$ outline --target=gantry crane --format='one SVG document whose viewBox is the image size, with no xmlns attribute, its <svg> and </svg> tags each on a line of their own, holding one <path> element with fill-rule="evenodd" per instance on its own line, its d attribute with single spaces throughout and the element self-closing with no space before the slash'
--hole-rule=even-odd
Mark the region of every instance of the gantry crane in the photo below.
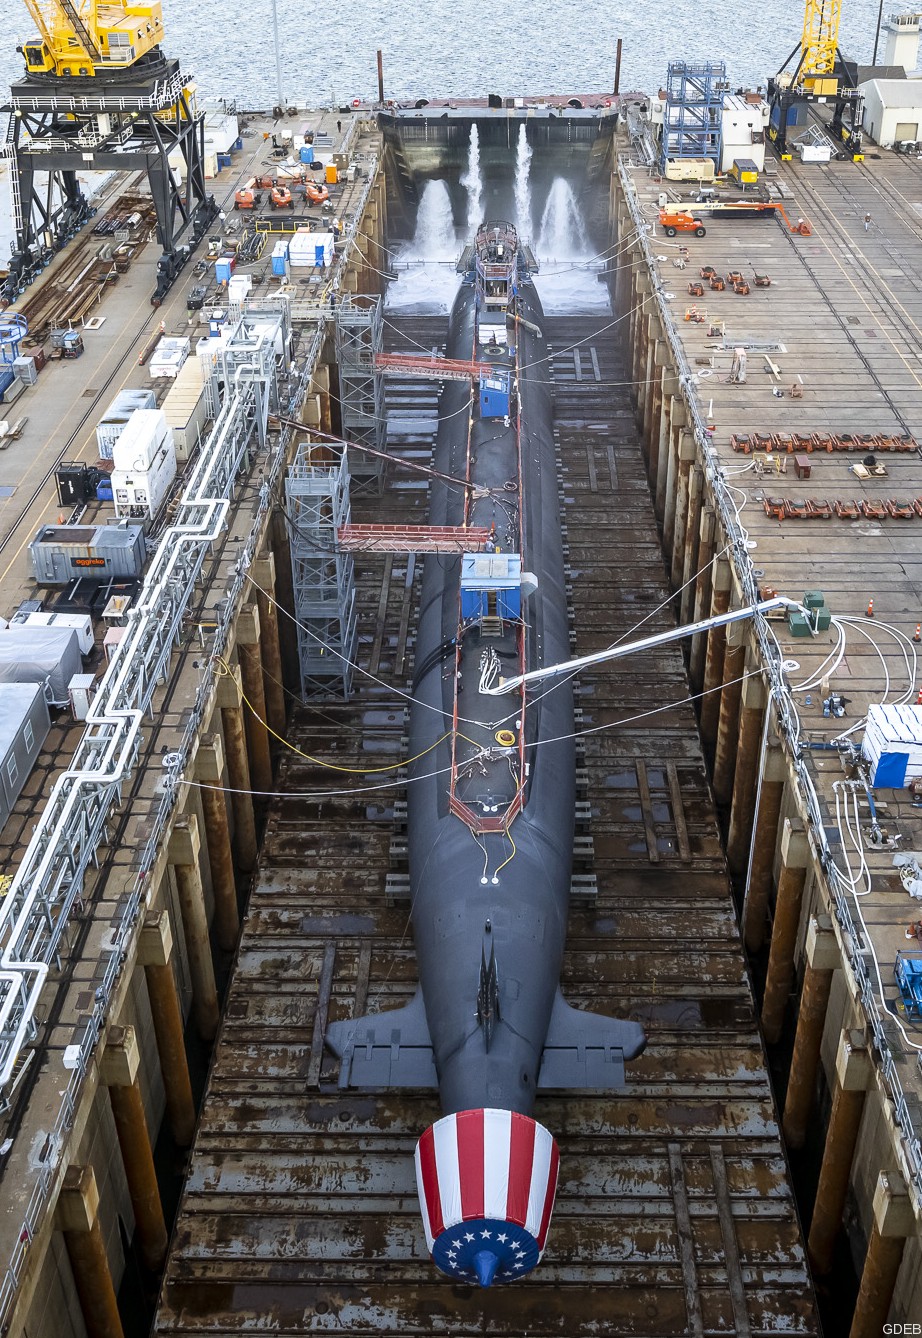
<svg viewBox="0 0 922 1338">
<path fill-rule="evenodd" d="M 183 75 L 178 62 L 162 53 L 163 21 L 160 0 L 24 0 L 39 32 L 20 47 L 27 72 L 11 89 L 9 139 L 15 158 L 20 206 L 17 216 L 17 240 L 0 296 L 12 301 L 94 213 L 80 187 L 78 171 L 145 171 L 150 184 L 162 252 L 153 302 L 158 303 L 218 212 L 204 176 L 204 115 L 197 112 L 192 82 Z"/>
<path fill-rule="evenodd" d="M 769 135 L 782 158 L 789 156 L 787 141 L 791 112 L 799 105 L 830 101 L 834 107 L 830 130 L 843 144 L 845 153 L 860 161 L 862 141 L 860 129 L 862 98 L 839 51 L 838 38 L 841 15 L 841 0 L 805 0 L 804 22 L 801 39 L 775 77 L 769 80 L 768 92 L 771 109 Z M 792 75 L 788 68 L 799 55 Z"/>
</svg>

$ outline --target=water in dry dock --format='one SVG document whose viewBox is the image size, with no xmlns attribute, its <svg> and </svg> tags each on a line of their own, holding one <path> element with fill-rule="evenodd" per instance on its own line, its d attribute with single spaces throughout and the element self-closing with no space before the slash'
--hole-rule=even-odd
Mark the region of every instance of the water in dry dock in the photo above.
<svg viewBox="0 0 922 1338">
<path fill-rule="evenodd" d="M 561 1185 L 547 1256 L 525 1286 L 484 1292 L 442 1279 L 428 1261 L 418 1216 L 412 1161 L 414 1140 L 438 1112 L 431 1094 L 359 1094 L 339 1089 L 337 1066 L 322 1050 L 323 1020 L 406 1001 L 417 980 L 407 906 L 401 899 L 405 851 L 400 788 L 375 795 L 315 797 L 333 787 L 325 770 L 287 753 L 271 814 L 172 1249 L 156 1329 L 161 1335 L 230 1334 L 261 1328 L 292 1334 L 330 1329 L 355 1334 L 621 1334 L 649 1338 L 709 1332 L 815 1335 L 818 1327 L 714 819 L 680 652 L 670 649 L 583 677 L 577 869 L 586 891 L 572 908 L 563 989 L 576 1004 L 643 1019 L 651 1041 L 624 1091 L 599 1100 L 559 1093 L 543 1098 L 538 1115 L 561 1139 Z M 644 621 L 646 631 L 670 624 L 658 536 L 627 396 L 624 365 L 607 318 L 552 317 L 548 330 L 577 647 L 589 652 Z M 414 571 L 406 559 L 377 557 L 359 564 L 360 660 L 384 685 L 360 674 L 356 701 L 299 713 L 291 739 L 336 764 L 359 767 L 400 760 L 405 686 L 411 670 Z M 436 407 L 432 383 L 407 381 L 390 387 L 391 449 L 416 458 L 429 450 Z M 423 520 L 426 488 L 388 487 L 380 501 L 355 499 L 357 520 Z M 444 319 L 394 317 L 392 345 L 437 347 L 444 339 Z"/>
</svg>

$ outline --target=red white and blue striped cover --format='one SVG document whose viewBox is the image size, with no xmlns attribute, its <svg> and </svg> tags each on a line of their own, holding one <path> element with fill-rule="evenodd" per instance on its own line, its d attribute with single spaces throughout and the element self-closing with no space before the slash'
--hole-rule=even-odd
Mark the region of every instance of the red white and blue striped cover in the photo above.
<svg viewBox="0 0 922 1338">
<path fill-rule="evenodd" d="M 478 1109 L 445 1116 L 424 1133 L 416 1148 L 417 1183 L 428 1248 L 438 1266 L 453 1276 L 476 1274 L 475 1255 L 485 1249 L 497 1255 L 496 1279 L 521 1277 L 538 1263 L 545 1246 L 557 1184 L 559 1157 L 557 1146 L 550 1132 L 528 1116 L 506 1110 Z"/>
</svg>

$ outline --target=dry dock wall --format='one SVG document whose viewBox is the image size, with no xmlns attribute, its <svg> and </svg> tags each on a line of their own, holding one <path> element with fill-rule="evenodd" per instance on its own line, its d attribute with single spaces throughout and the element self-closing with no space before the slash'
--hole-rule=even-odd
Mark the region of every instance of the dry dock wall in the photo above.
<svg viewBox="0 0 922 1338">
<path fill-rule="evenodd" d="M 220 1024 L 217 983 L 232 957 L 256 855 L 263 808 L 248 792 L 273 789 L 277 752 L 275 742 L 245 705 L 249 700 L 280 734 L 285 732 L 286 697 L 299 683 L 296 645 L 284 609 L 293 615 L 287 524 L 267 479 L 282 477 L 300 438 L 296 429 L 271 425 L 267 453 L 253 452 L 233 497 L 228 525 L 207 563 L 182 645 L 154 702 L 133 787 L 112 822 L 112 839 L 88 885 L 71 946 L 81 951 L 65 999 L 46 1007 L 32 1058 L 31 1089 L 3 1164 L 4 1196 L 0 1227 L 0 1260 L 8 1262 L 0 1286 L 0 1328 L 12 1336 L 56 1333 L 62 1338 L 122 1334 L 115 1298 L 127 1268 L 143 1267 L 155 1279 L 166 1256 L 167 1232 L 151 1152 L 164 1123 L 172 1138 L 174 1160 L 181 1165 L 192 1143 L 196 1118 L 184 1033 L 207 1056 Z M 330 387 L 338 385 L 331 307 L 293 295 L 289 305 L 296 336 L 293 390 L 300 421 L 336 431 L 338 409 Z M 385 215 L 384 182 L 375 157 L 349 230 L 338 273 L 340 293 L 380 293 Z M 107 975 L 113 941 L 119 944 L 119 961 Z M 178 780 L 164 784 L 164 756 Z M 133 896 L 136 912 L 126 919 L 124 906 Z"/>
<path fill-rule="evenodd" d="M 797 745 L 797 725 L 776 647 L 765 623 L 747 622 L 697 636 L 688 648 L 688 664 L 714 796 L 723 815 L 728 864 L 739 894 L 744 938 L 757 975 L 762 976 L 761 1027 L 770 1050 L 784 1040 L 791 1054 L 778 1095 L 789 1151 L 802 1148 L 810 1125 L 822 1122 L 820 1182 L 814 1205 L 803 1204 L 815 1277 L 827 1277 L 844 1231 L 861 1284 L 851 1338 L 873 1338 L 886 1322 L 922 1318 L 922 1254 L 918 1238 L 922 1191 L 918 1055 L 903 1044 L 893 1018 L 882 1010 L 873 980 L 873 956 L 853 908 L 829 878 L 828 805 L 818 792 L 815 768 Z M 667 269 L 650 234 L 656 195 L 647 170 L 622 157 L 611 178 L 610 208 L 614 298 L 632 368 L 635 413 L 677 608 L 677 620 L 690 622 L 757 601 L 760 577 L 712 441 L 713 428 L 675 316 L 689 278 L 697 278 L 698 252 L 692 251 L 687 271 Z M 641 201 L 636 181 L 648 187 Z"/>
</svg>

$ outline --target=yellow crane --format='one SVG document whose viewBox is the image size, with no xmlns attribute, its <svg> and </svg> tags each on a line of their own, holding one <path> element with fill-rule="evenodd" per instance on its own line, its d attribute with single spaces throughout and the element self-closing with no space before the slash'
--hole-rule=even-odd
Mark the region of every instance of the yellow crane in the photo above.
<svg viewBox="0 0 922 1338">
<path fill-rule="evenodd" d="M 841 13 L 841 0 L 806 0 L 801 47 L 802 56 L 800 68 L 800 77 L 805 88 L 819 96 L 833 95 L 837 90 L 837 79 L 834 75 L 838 46 L 838 38 Z"/>
<path fill-rule="evenodd" d="M 38 35 L 20 47 L 29 74 L 80 77 L 101 75 L 132 66 L 162 41 L 163 19 L 160 0 L 24 0 L 38 30 Z"/>
</svg>

